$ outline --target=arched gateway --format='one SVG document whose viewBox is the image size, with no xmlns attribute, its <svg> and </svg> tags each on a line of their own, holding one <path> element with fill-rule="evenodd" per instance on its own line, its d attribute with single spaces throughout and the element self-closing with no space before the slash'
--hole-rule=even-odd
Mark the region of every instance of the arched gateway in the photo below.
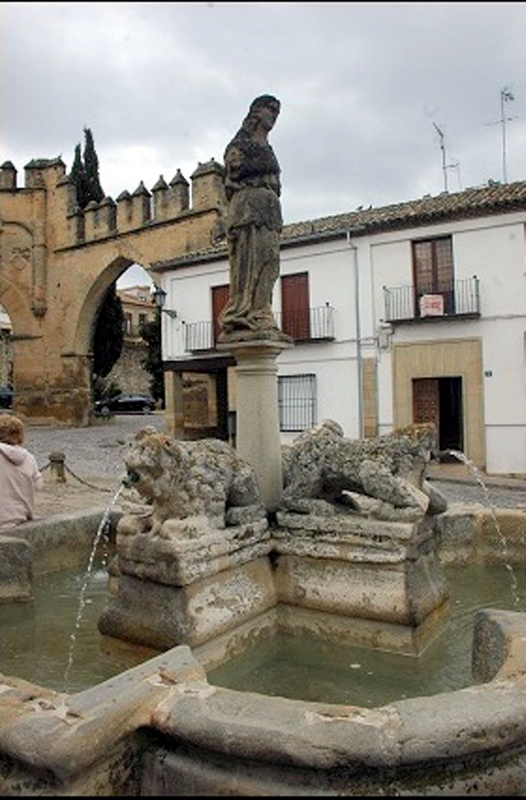
<svg viewBox="0 0 526 800">
<path fill-rule="evenodd" d="M 123 191 L 115 201 L 108 196 L 99 203 L 90 203 L 83 212 L 76 204 L 76 193 L 61 158 L 32 160 L 25 168 L 25 187 L 17 188 L 17 171 L 9 160 L 0 167 L 0 302 L 10 316 L 13 333 L 14 410 L 35 424 L 88 425 L 90 420 L 91 397 L 90 388 L 93 328 L 98 309 L 109 286 L 134 262 L 148 270 L 156 263 L 208 248 L 222 235 L 225 204 L 222 182 L 223 166 L 213 160 L 199 165 L 191 177 L 191 203 L 189 184 L 179 170 L 169 185 L 161 177 L 150 193 L 142 182 L 133 194 Z"/>
</svg>

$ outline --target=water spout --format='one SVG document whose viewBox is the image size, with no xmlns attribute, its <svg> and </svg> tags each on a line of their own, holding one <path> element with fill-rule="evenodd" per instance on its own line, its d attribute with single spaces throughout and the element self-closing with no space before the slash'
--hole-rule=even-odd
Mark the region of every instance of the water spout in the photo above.
<svg viewBox="0 0 526 800">
<path fill-rule="evenodd" d="M 125 488 L 129 488 L 139 481 L 140 477 L 138 472 L 130 468 L 122 480 L 122 483 Z"/>
</svg>

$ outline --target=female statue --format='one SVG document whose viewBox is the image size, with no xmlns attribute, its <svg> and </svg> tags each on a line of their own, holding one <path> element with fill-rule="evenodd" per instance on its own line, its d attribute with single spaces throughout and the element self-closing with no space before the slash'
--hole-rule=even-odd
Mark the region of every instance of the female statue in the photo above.
<svg viewBox="0 0 526 800">
<path fill-rule="evenodd" d="M 262 95 L 253 101 L 241 127 L 227 147 L 224 156 L 225 175 L 224 179 L 225 191 L 228 202 L 227 224 L 230 270 L 230 292 L 229 299 L 219 319 L 224 335 L 243 339 L 243 331 L 253 338 L 259 333 L 265 338 L 281 335 L 271 310 L 273 287 L 279 275 L 279 242 L 282 220 L 280 200 L 280 167 L 267 137 L 274 125 L 280 110 L 280 103 L 274 96 Z"/>
</svg>

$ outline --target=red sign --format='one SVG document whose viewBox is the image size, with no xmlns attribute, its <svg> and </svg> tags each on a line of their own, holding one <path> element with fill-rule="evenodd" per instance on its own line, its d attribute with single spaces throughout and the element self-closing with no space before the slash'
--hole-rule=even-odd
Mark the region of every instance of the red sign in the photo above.
<svg viewBox="0 0 526 800">
<path fill-rule="evenodd" d="M 431 316 L 444 316 L 444 300 L 443 295 L 435 294 L 427 294 L 420 297 L 420 317 Z"/>
</svg>

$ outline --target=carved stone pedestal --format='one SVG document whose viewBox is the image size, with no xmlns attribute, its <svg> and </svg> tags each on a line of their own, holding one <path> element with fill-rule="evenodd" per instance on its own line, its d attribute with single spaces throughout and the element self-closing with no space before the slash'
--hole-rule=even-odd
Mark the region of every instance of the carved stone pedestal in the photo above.
<svg viewBox="0 0 526 800">
<path fill-rule="evenodd" d="M 128 532 L 133 521 L 130 516 L 120 521 L 117 541 L 119 581 L 117 593 L 99 619 L 99 630 L 103 634 L 160 649 L 166 649 L 178 644 L 198 645 L 241 624 L 275 605 L 276 597 L 269 559 L 270 541 L 266 520 L 218 529 L 212 528 L 206 518 L 197 517 L 170 521 L 164 525 L 162 535 L 139 531 Z"/>
<path fill-rule="evenodd" d="M 395 650 L 414 654 L 422 651 L 437 630 L 437 624 L 447 610 L 448 586 L 436 552 L 437 542 L 430 519 L 415 523 L 389 522 L 350 516 L 319 517 L 279 512 L 278 527 L 274 532 L 275 580 L 279 606 L 279 624 L 281 628 L 291 630 L 307 630 L 347 642 L 351 641 L 380 649 Z"/>
</svg>

